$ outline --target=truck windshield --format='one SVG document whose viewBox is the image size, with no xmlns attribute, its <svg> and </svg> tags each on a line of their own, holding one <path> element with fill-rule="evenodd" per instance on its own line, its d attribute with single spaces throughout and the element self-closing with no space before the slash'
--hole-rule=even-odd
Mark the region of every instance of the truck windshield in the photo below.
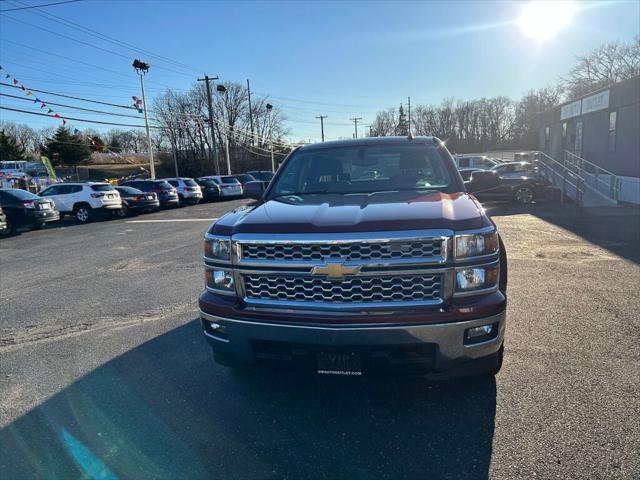
<svg viewBox="0 0 640 480">
<path fill-rule="evenodd" d="M 420 144 L 413 145 L 399 145 L 342 147 L 317 149 L 295 153 L 286 163 L 269 195 L 272 198 L 290 195 L 375 193 L 377 192 L 438 190 L 448 192 L 452 186 L 452 179 L 446 164 L 450 160 L 443 151 L 435 146 Z"/>
</svg>

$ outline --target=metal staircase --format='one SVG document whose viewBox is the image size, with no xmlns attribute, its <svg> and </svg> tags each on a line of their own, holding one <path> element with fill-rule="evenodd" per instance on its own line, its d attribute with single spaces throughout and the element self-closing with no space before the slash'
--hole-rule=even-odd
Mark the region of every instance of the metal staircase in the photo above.
<svg viewBox="0 0 640 480">
<path fill-rule="evenodd" d="M 560 156 L 560 161 L 540 151 L 535 152 L 540 173 L 552 183 L 560 192 L 562 201 L 569 199 L 581 206 L 588 207 L 613 207 L 618 206 L 618 199 L 621 183 L 619 178 L 611 172 L 580 157 L 569 151 L 565 150 Z"/>
</svg>

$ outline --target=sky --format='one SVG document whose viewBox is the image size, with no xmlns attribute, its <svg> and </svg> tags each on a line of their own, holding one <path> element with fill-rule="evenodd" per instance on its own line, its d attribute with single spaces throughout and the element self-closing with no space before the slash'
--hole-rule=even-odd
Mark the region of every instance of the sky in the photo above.
<svg viewBox="0 0 640 480">
<path fill-rule="evenodd" d="M 287 118 L 288 140 L 320 140 L 319 115 L 325 115 L 326 139 L 351 138 L 354 129 L 350 118 L 361 117 L 360 126 L 372 121 L 377 111 L 405 103 L 409 95 L 413 104 L 439 103 L 443 98 L 467 99 L 503 95 L 516 99 L 529 90 L 557 83 L 572 65 L 576 57 L 607 41 L 629 41 L 640 34 L 640 1 L 605 1 L 577 2 L 572 20 L 554 36 L 543 41 L 526 36 L 517 20 L 528 2 L 451 1 L 397 2 L 210 1 L 84 0 L 38 8 L 8 11 L 12 9 L 55 2 L 60 0 L 0 0 L 0 66 L 30 88 L 121 104 L 130 104 L 132 95 L 140 96 L 139 80 L 130 64 L 136 56 L 152 64 L 145 81 L 150 101 L 168 87 L 185 91 L 203 74 L 245 83 L 250 78 L 252 93 L 269 96 L 269 102 L 280 107 Z M 59 126 L 59 120 L 0 110 L 0 119 L 26 123 L 34 127 Z M 138 120 L 59 108 L 59 113 L 80 118 L 141 124 Z M 0 96 L 0 106 L 38 111 L 23 99 Z M 103 107 L 38 94 L 47 100 L 122 113 L 122 109 Z M 104 34 L 130 44 L 132 48 L 113 45 L 94 35 Z M 91 30 L 94 36 L 72 28 L 64 20 Z M 16 89 L 0 85 L 0 93 L 16 95 Z M 141 50 L 163 56 L 167 61 L 151 57 Z M 100 132 L 113 127 L 90 125 Z"/>
</svg>

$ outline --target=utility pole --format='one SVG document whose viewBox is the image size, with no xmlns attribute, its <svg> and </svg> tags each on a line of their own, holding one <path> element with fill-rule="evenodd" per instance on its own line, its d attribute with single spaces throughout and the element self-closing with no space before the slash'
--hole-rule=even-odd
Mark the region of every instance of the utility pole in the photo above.
<svg viewBox="0 0 640 480">
<path fill-rule="evenodd" d="M 251 144 L 254 145 L 254 128 L 252 112 L 251 95 L 249 79 L 247 79 L 248 104 L 249 108 L 250 125 L 251 137 Z"/>
<path fill-rule="evenodd" d="M 149 69 L 150 65 L 137 59 L 135 59 L 132 65 L 140 77 L 142 95 L 144 114 L 146 134 L 148 143 L 148 147 L 150 164 L 150 175 L 151 179 L 155 179 L 155 172 L 152 143 L 149 126 L 145 91 L 144 86 L 144 77 Z"/>
<path fill-rule="evenodd" d="M 355 117 L 349 119 L 354 122 L 354 127 L 355 133 L 354 138 L 356 139 L 358 138 L 358 134 L 357 125 L 359 120 L 362 120 L 362 117 Z"/>
<path fill-rule="evenodd" d="M 217 175 L 220 175 L 220 169 L 216 144 L 214 127 L 213 122 L 213 113 L 212 100 L 210 88 L 210 81 L 219 79 L 216 77 L 210 77 L 205 74 L 204 78 L 198 78 L 197 81 L 204 81 L 206 86 L 207 99 L 208 107 L 208 121 L 210 129 L 211 141 L 213 157 L 213 161 L 215 169 Z"/>
<path fill-rule="evenodd" d="M 325 115 L 321 115 L 314 118 L 319 119 L 320 119 L 321 125 L 321 134 L 322 142 L 326 141 L 325 140 L 324 133 L 323 120 L 328 117 Z"/>
</svg>

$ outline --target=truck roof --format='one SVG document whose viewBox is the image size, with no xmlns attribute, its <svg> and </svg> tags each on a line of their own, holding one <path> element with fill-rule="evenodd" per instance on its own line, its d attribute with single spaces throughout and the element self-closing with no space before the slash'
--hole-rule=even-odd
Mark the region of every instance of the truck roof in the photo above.
<svg viewBox="0 0 640 480">
<path fill-rule="evenodd" d="M 356 139 L 337 140 L 305 145 L 299 148 L 305 151 L 319 149 L 341 147 L 358 146 L 373 145 L 408 144 L 412 143 L 431 144 L 439 143 L 439 139 L 437 137 L 429 136 L 419 136 L 410 138 L 406 136 L 389 136 L 385 137 L 367 137 Z"/>
</svg>

